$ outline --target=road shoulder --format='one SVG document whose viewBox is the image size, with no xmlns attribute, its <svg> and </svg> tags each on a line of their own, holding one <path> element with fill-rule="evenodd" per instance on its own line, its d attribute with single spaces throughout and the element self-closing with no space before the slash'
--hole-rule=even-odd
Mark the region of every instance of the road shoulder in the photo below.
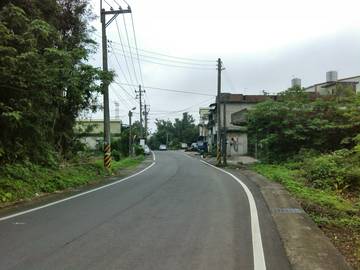
<svg viewBox="0 0 360 270">
<path fill-rule="evenodd" d="M 311 269 L 322 270 L 347 270 L 351 269 L 340 252 L 335 247 L 331 242 L 305 212 L 297 201 L 288 193 L 283 186 L 278 183 L 269 181 L 264 177 L 250 170 L 244 169 L 232 169 L 226 168 L 225 170 L 235 175 L 241 179 L 246 179 L 256 185 L 259 189 L 268 207 L 277 229 L 292 268 L 295 270 L 307 270 Z"/>
<path fill-rule="evenodd" d="M 53 203 L 57 201 L 63 200 L 69 197 L 75 196 L 82 193 L 90 191 L 115 182 L 135 174 L 143 170 L 149 166 L 153 163 L 153 156 L 149 155 L 139 164 L 133 167 L 127 168 L 122 169 L 117 171 L 115 175 L 109 176 L 101 176 L 89 182 L 88 184 L 72 188 L 56 191 L 52 193 L 47 193 L 40 196 L 25 200 L 19 201 L 9 205 L 0 208 L 0 218 L 14 214 L 19 212 L 26 211 L 30 209 L 40 207 L 47 204 Z"/>
</svg>

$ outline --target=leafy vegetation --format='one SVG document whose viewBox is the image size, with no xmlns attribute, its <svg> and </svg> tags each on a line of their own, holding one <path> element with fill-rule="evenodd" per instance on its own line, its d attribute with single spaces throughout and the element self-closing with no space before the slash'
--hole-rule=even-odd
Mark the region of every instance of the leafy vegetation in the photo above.
<svg viewBox="0 0 360 270">
<path fill-rule="evenodd" d="M 187 113 L 183 113 L 182 119 L 176 118 L 174 122 L 156 119 L 155 123 L 156 123 L 157 130 L 149 140 L 149 146 L 153 149 L 158 149 L 160 144 L 164 144 L 169 143 L 168 147 L 175 149 L 180 148 L 180 143 L 185 143 L 189 144 L 193 142 L 197 141 L 198 135 L 198 129 L 196 125 L 193 117 Z"/>
<path fill-rule="evenodd" d="M 313 213 L 313 214 L 317 213 L 319 218 L 327 218 L 328 221 L 336 222 L 340 220 L 350 220 L 354 217 L 354 221 L 360 221 L 358 216 L 360 209 L 360 205 L 356 205 L 353 201 L 346 199 L 337 192 L 329 189 L 320 189 L 307 185 L 307 179 L 303 178 L 304 171 L 301 169 L 294 169 L 293 164 L 276 165 L 264 164 L 255 164 L 252 168 L 269 179 L 280 183 L 293 194 L 302 204 L 305 209 L 314 210 L 321 210 Z M 356 224 L 360 227 L 360 222 Z"/>
<path fill-rule="evenodd" d="M 359 111 L 360 103 L 360 96 L 351 91 L 346 88 L 339 86 L 336 95 L 332 95 L 323 97 L 317 97 L 311 96 L 299 88 L 292 88 L 282 93 L 277 101 L 270 100 L 259 104 L 249 111 L 248 117 L 249 121 L 248 127 L 250 142 L 253 150 L 257 144 L 258 155 L 262 160 L 273 163 L 285 161 L 292 158 L 296 155 L 303 149 L 308 149 L 322 153 L 328 152 L 344 148 L 351 149 L 355 144 L 354 138 L 360 133 L 360 115 Z"/>
<path fill-rule="evenodd" d="M 259 104 L 249 111 L 248 117 L 249 123 L 249 138 L 253 151 L 257 148 L 257 156 L 263 163 L 254 165 L 253 169 L 269 179 L 280 183 L 296 197 L 306 211 L 338 247 L 355 267 L 360 267 L 360 151 L 360 95 L 349 89 L 338 85 L 332 95 L 322 97 L 310 95 L 299 88 L 292 88 L 282 93 L 277 101 L 267 101 Z"/>
<path fill-rule="evenodd" d="M 80 163 L 72 163 L 59 169 L 35 165 L 29 162 L 21 164 L 4 165 L 0 170 L 0 203 L 7 203 L 25 199 L 29 199 L 37 196 L 43 193 L 50 193 L 56 191 L 85 185 L 95 181 L 101 179 L 109 173 L 103 168 L 103 158 L 95 158 L 97 159 L 84 160 Z M 118 170 L 135 167 L 144 160 L 144 155 L 131 158 L 125 158 L 119 161 L 112 161 L 112 173 L 116 173 Z"/>
<path fill-rule="evenodd" d="M 88 0 L 37 0 L 31 1 L 11 0 L 3 0 L 0 5 L 0 122 L 1 130 L 0 136 L 0 164 L 28 161 L 38 164 L 56 166 L 59 160 L 68 159 L 82 147 L 78 142 L 74 133 L 75 120 L 81 111 L 88 110 L 94 111 L 99 107 L 97 101 L 97 94 L 101 93 L 101 82 L 109 82 L 112 78 L 112 74 L 104 72 L 87 64 L 86 61 L 90 53 L 95 49 L 94 42 L 89 35 L 91 30 L 87 25 L 92 16 L 89 10 Z"/>
</svg>

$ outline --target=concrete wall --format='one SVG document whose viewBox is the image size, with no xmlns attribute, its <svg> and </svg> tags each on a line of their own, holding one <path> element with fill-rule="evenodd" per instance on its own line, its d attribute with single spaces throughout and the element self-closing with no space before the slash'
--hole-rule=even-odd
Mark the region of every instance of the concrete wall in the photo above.
<svg viewBox="0 0 360 270">
<path fill-rule="evenodd" d="M 232 129 L 240 129 L 240 127 L 235 125 L 231 124 L 231 114 L 237 112 L 246 108 L 248 109 L 254 106 L 256 104 L 249 104 L 243 103 L 245 104 L 233 103 L 230 103 L 226 104 L 226 127 Z M 221 127 L 223 127 L 224 106 L 224 105 L 225 104 L 221 104 L 220 107 L 221 109 L 220 114 L 221 120 L 220 118 L 221 123 Z"/>
<path fill-rule="evenodd" d="M 246 133 L 232 132 L 228 132 L 227 135 L 227 156 L 234 156 L 247 155 L 248 151 L 248 144 L 247 135 Z"/>
</svg>

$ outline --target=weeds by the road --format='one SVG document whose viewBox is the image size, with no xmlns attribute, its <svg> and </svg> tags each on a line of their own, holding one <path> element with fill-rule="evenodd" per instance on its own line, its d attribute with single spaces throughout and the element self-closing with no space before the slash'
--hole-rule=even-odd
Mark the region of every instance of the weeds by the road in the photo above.
<svg viewBox="0 0 360 270">
<path fill-rule="evenodd" d="M 339 249 L 355 269 L 360 269 L 360 200 L 359 193 L 355 191 L 351 192 L 335 190 L 328 188 L 315 188 L 308 179 L 304 178 L 305 173 L 299 167 L 289 163 L 281 165 L 257 164 L 252 167 L 254 170 L 268 178 L 269 180 L 281 183 L 289 192 L 295 196 L 305 210 Z"/>
<path fill-rule="evenodd" d="M 50 193 L 61 190 L 82 186 L 106 176 L 110 173 L 104 169 L 102 158 L 92 158 L 84 162 L 68 164 L 62 166 L 58 168 L 54 168 L 44 167 L 30 163 L 15 164 L 3 166 L 0 170 L 0 206 L 3 205 L 25 199 L 30 199 L 45 193 Z M 144 160 L 144 156 L 138 156 L 133 158 L 125 158 L 119 161 L 113 161 L 112 166 L 111 173 L 115 173 L 119 170 L 136 166 Z"/>
</svg>

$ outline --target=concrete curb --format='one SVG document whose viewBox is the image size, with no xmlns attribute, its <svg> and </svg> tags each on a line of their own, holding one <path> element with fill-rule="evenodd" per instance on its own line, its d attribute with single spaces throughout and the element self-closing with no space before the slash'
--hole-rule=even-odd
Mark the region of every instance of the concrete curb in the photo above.
<svg viewBox="0 0 360 270">
<path fill-rule="evenodd" d="M 230 169 L 224 169 L 242 178 L 246 178 L 250 181 L 254 182 L 260 190 L 263 197 L 269 208 L 269 210 L 275 223 L 292 269 L 297 270 L 351 270 L 352 268 L 348 265 L 343 256 L 305 212 L 300 205 L 289 193 L 283 186 L 278 183 L 272 182 L 253 171 L 244 169 L 240 170 Z M 211 164 L 211 161 L 206 161 Z"/>
<path fill-rule="evenodd" d="M 281 239 L 290 263 L 294 270 L 347 270 L 351 269 L 346 262 L 343 256 L 305 212 L 300 205 L 289 193 L 283 186 L 278 183 L 270 182 L 264 177 L 252 171 L 246 170 L 242 170 L 240 176 L 245 177 L 257 184 L 268 206 L 279 233 Z"/>
</svg>

